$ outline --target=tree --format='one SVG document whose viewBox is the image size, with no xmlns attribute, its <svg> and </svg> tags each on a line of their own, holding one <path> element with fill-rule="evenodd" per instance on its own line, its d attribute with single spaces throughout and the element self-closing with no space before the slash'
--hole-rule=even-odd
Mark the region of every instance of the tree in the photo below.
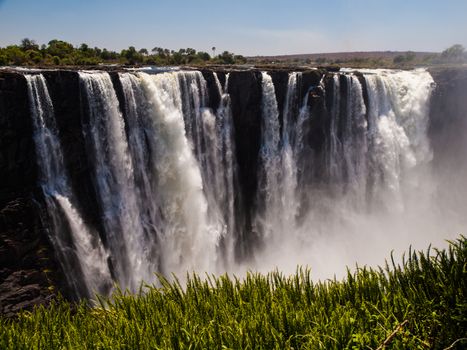
<svg viewBox="0 0 467 350">
<path fill-rule="evenodd" d="M 187 48 L 185 51 L 185 54 L 186 58 L 184 63 L 190 63 L 194 61 L 197 57 L 196 54 L 196 50 L 191 48 Z"/>
<path fill-rule="evenodd" d="M 49 41 L 47 45 L 42 44 L 40 47 L 34 40 L 28 38 L 24 38 L 19 45 L 11 45 L 5 48 L 0 47 L 0 65 L 83 65 L 95 65 L 106 62 L 126 64 L 149 64 L 164 65 L 173 64 L 177 65 L 186 64 L 202 64 L 213 59 L 208 52 L 198 51 L 192 48 L 182 48 L 177 51 L 156 47 L 151 50 L 152 54 L 149 54 L 148 50 L 144 48 L 136 50 L 134 46 L 130 46 L 119 53 L 96 47 L 92 48 L 87 43 L 82 43 L 78 46 L 74 47 L 72 44 L 62 40 L 54 39 Z M 214 58 L 215 62 L 226 64 L 243 63 L 247 61 L 245 57 L 225 51 L 221 54 Z M 212 46 L 214 56 L 216 52 L 216 47 Z"/>
<path fill-rule="evenodd" d="M 87 52 L 89 50 L 89 46 L 87 45 L 88 44 L 82 43 L 79 48 L 79 50 L 83 52 Z"/>
<path fill-rule="evenodd" d="M 212 47 L 213 57 L 215 57 L 215 55 L 216 47 L 214 46 Z"/>
<path fill-rule="evenodd" d="M 234 58 L 235 64 L 243 64 L 247 63 L 247 59 L 244 56 L 240 55 L 235 55 Z"/>
<path fill-rule="evenodd" d="M 399 55 L 395 57 L 394 56 L 393 63 L 398 64 L 402 64 L 413 61 L 416 57 L 416 54 L 412 51 L 408 51 L 403 55 Z"/>
<path fill-rule="evenodd" d="M 100 57 L 104 60 L 110 60 L 111 58 L 111 53 L 105 48 L 104 48 L 101 53 Z"/>
<path fill-rule="evenodd" d="M 54 39 L 54 40 L 49 41 L 48 45 L 47 52 L 48 53 L 53 56 L 58 56 L 59 58 L 63 58 L 73 53 L 74 49 L 73 45 L 67 42 L 59 40 Z"/>
<path fill-rule="evenodd" d="M 30 61 L 34 62 L 35 64 L 39 64 L 42 60 L 43 57 L 42 56 L 40 52 L 40 51 L 29 49 L 31 50 L 26 51 L 26 55 Z"/>
<path fill-rule="evenodd" d="M 219 56 L 220 61 L 221 59 L 221 63 L 226 64 L 234 64 L 235 61 L 234 56 L 233 54 L 227 51 L 225 51 L 220 55 Z"/>
<path fill-rule="evenodd" d="M 183 56 L 180 51 L 184 50 L 182 49 L 178 52 L 174 52 L 171 57 L 171 63 L 174 64 L 178 65 L 182 64 L 183 58 Z"/>
<path fill-rule="evenodd" d="M 465 59 L 465 49 L 462 45 L 458 44 L 456 44 L 441 52 L 441 57 L 445 60 L 451 62 L 459 62 Z"/>
<path fill-rule="evenodd" d="M 8 64 L 21 65 L 26 64 L 28 59 L 28 58 L 25 53 L 19 46 L 15 45 L 7 46 L 4 52 L 6 55 L 8 62 Z"/>
<path fill-rule="evenodd" d="M 1 54 L 0 54 L 0 66 L 3 66 L 8 64 L 8 60 L 6 56 L 7 55 Z"/>
<path fill-rule="evenodd" d="M 39 47 L 34 40 L 27 38 L 25 38 L 21 40 L 21 42 L 20 46 L 23 51 L 32 50 L 39 50 Z"/>
<path fill-rule="evenodd" d="M 143 58 L 141 54 L 140 54 L 136 51 L 135 47 L 131 46 L 126 50 L 122 50 L 120 55 L 127 59 L 127 63 L 131 64 L 132 65 L 143 62 Z"/>
<path fill-rule="evenodd" d="M 406 61 L 411 62 L 409 61 L 413 61 L 416 57 L 416 56 L 415 52 L 411 51 L 409 51 L 405 54 L 406 58 Z"/>
<path fill-rule="evenodd" d="M 197 57 L 201 60 L 204 61 L 208 61 L 212 58 L 210 56 L 207 52 L 203 52 L 201 51 L 197 53 Z"/>
</svg>

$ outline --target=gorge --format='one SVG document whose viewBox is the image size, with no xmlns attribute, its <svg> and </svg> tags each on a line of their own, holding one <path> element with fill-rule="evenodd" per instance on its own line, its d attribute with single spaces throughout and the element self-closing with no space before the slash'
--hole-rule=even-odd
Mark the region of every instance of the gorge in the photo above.
<svg viewBox="0 0 467 350">
<path fill-rule="evenodd" d="M 142 281 L 155 282 L 155 272 L 182 277 L 188 272 L 241 275 L 247 270 L 293 272 L 298 265 L 309 265 L 315 278 L 324 279 L 342 275 L 346 264 L 382 264 L 391 250 L 405 249 L 410 243 L 418 249 L 456 236 L 466 230 L 467 161 L 466 157 L 467 69 L 442 69 L 430 71 L 367 70 L 330 72 L 322 69 L 298 71 L 278 70 L 138 70 L 82 71 L 60 70 L 0 70 L 0 302 L 4 315 L 48 300 L 57 290 L 72 299 L 92 298 L 95 292 L 108 295 L 116 285 L 134 292 L 138 290 Z"/>
</svg>

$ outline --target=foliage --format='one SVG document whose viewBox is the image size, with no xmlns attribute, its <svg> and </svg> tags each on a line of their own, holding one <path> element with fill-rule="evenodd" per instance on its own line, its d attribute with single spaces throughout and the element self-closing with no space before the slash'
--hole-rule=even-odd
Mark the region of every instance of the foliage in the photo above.
<svg viewBox="0 0 467 350">
<path fill-rule="evenodd" d="M 215 349 L 380 349 L 384 348 L 405 349 L 443 349 L 458 341 L 450 349 L 460 349 L 466 347 L 467 327 L 467 239 L 463 236 L 444 251 L 410 252 L 400 266 L 392 260 L 382 269 L 358 268 L 356 273 L 349 272 L 344 282 L 333 280 L 316 283 L 312 282 L 309 270 L 298 269 L 295 275 L 287 277 L 276 271 L 267 275 L 250 273 L 242 280 L 224 275 L 217 278 L 208 276 L 204 279 L 192 274 L 183 288 L 175 277 L 173 283 L 160 275 L 158 286 L 145 286 L 136 297 L 118 290 L 112 299 L 99 298 L 98 306 L 91 307 L 84 302 L 74 305 L 62 300 L 54 301 L 48 308 L 41 306 L 33 312 L 23 312 L 14 320 L 0 320 L 0 349 L 7 349 Z"/>
<path fill-rule="evenodd" d="M 312 55 L 289 56 L 255 57 L 249 58 L 250 63 L 261 65 L 266 65 L 270 64 L 282 66 L 293 65 L 304 65 L 321 66 L 323 65 L 358 68 L 391 68 L 410 69 L 419 66 L 447 65 L 467 63 L 467 52 L 462 45 L 456 44 L 445 50 L 441 53 L 417 52 L 409 51 L 396 54 L 390 51 L 382 52 L 366 52 L 344 53 L 336 53 Z"/>
<path fill-rule="evenodd" d="M 410 50 L 403 55 L 399 55 L 394 58 L 393 61 L 396 64 L 403 64 L 409 62 L 413 62 L 416 58 L 416 54 Z"/>
<path fill-rule="evenodd" d="M 441 53 L 441 58 L 449 62 L 460 62 L 465 61 L 467 57 L 466 54 L 465 49 L 462 45 L 458 44 L 456 44 L 448 48 Z"/>
<path fill-rule="evenodd" d="M 19 45 L 13 45 L 3 48 L 0 47 L 0 66 L 5 65 L 28 66 L 71 65 L 88 65 L 111 64 L 140 65 L 160 65 L 160 66 L 189 64 L 196 65 L 201 65 L 210 63 L 225 64 L 245 63 L 246 59 L 242 56 L 232 54 L 226 51 L 222 54 L 212 58 L 208 53 L 203 51 L 197 52 L 194 48 L 179 49 L 178 51 L 170 50 L 159 47 L 154 47 L 151 51 L 151 55 L 145 47 L 138 50 L 133 46 L 123 50 L 119 53 L 96 47 L 92 48 L 83 43 L 76 47 L 69 43 L 64 41 L 55 39 L 50 41 L 47 45 L 43 45 L 39 46 L 34 40 L 28 38 L 24 38 Z"/>
</svg>

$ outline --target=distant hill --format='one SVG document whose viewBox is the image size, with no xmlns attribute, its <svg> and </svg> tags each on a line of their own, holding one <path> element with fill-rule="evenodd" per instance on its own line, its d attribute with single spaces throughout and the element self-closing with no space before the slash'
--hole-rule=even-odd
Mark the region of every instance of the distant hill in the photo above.
<svg viewBox="0 0 467 350">
<path fill-rule="evenodd" d="M 358 59 L 393 59 L 398 56 L 413 51 L 359 51 L 355 52 L 346 52 L 324 53 L 299 54 L 268 56 L 252 56 L 247 58 L 250 60 L 265 60 L 282 61 L 305 60 L 315 61 L 320 59 L 324 59 L 328 61 L 346 61 Z M 416 56 L 417 59 L 422 59 L 425 57 L 433 55 L 438 53 L 432 52 L 413 52 Z"/>
</svg>

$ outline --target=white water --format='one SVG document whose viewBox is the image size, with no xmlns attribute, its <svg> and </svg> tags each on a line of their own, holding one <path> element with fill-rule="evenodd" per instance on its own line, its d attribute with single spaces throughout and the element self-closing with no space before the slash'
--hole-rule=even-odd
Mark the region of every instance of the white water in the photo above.
<svg viewBox="0 0 467 350">
<path fill-rule="evenodd" d="M 442 247 L 445 236 L 447 226 L 443 224 L 443 212 L 434 198 L 441 184 L 432 176 L 430 147 L 427 135 L 428 111 L 432 82 L 431 76 L 425 71 L 366 71 L 362 79 L 349 72 L 323 78 L 318 87 L 302 86 L 302 73 L 290 73 L 282 114 L 279 110 L 274 85 L 270 74 L 262 73 L 261 140 L 253 229 L 260 234 L 262 241 L 249 262 L 239 261 L 235 253 L 239 245 L 253 244 L 243 240 L 242 203 L 238 181 L 233 119 L 227 77 L 224 87 L 214 72 L 214 84 L 221 101 L 218 106 L 210 106 L 207 82 L 201 72 L 178 71 L 155 74 L 132 72 L 119 74 L 123 95 L 121 106 L 108 73 L 80 72 L 81 87 L 87 106 L 84 133 L 89 157 L 92 163 L 107 251 L 96 247 L 96 234 L 84 224 L 73 204 L 73 197 L 61 191 L 51 202 L 52 217 L 65 217 L 72 231 L 80 232 L 73 249 L 79 257 L 80 267 L 90 289 L 99 291 L 99 280 L 108 281 L 104 264 L 92 265 L 109 257 L 114 278 L 122 287 L 135 291 L 142 280 L 154 282 L 154 271 L 183 278 L 190 271 L 214 273 L 230 272 L 241 273 L 250 268 L 265 272 L 277 268 L 286 273 L 295 271 L 297 265 L 310 265 L 315 278 L 342 276 L 346 265 L 363 264 L 382 264 L 393 248 L 397 255 L 411 244 L 422 249 L 431 243 Z M 314 150 L 310 144 L 310 129 L 317 117 L 309 105 L 311 87 L 326 95 L 323 151 Z M 63 165 L 52 160 L 43 161 L 45 173 L 56 182 Z M 41 148 L 59 144 L 46 137 L 36 141 L 43 158 L 53 154 L 62 159 L 60 151 L 46 152 Z M 51 106 L 50 97 L 37 96 L 33 99 Z M 367 85 L 368 101 L 365 106 L 363 83 Z M 71 285 L 79 289 L 79 283 L 71 279 Z M 62 244 L 63 256 L 70 249 Z M 69 261 L 70 271 L 77 264 Z"/>
<path fill-rule="evenodd" d="M 430 169 L 431 153 L 427 136 L 428 109 L 432 83 L 432 77 L 425 71 L 401 72 L 387 71 L 365 74 L 369 97 L 368 126 L 365 117 L 366 109 L 364 104 L 361 84 L 356 76 L 347 74 L 343 76 L 335 75 L 331 78 L 334 89 L 331 109 L 327 111 L 331 119 L 327 141 L 326 164 L 328 184 L 320 182 L 309 187 L 299 184 L 297 188 L 311 204 L 301 216 L 300 220 L 292 215 L 300 204 L 295 191 L 297 169 L 306 168 L 308 163 L 313 164 L 312 153 L 307 159 L 294 156 L 287 132 L 278 141 L 277 108 L 272 101 L 274 92 L 267 75 L 263 73 L 263 137 L 262 159 L 266 167 L 266 185 L 260 189 L 265 192 L 265 213 L 259 216 L 269 218 L 262 223 L 266 247 L 256 255 L 257 270 L 268 271 L 277 267 L 282 271 L 293 272 L 298 264 L 311 266 L 316 278 L 327 278 L 334 275 L 343 276 L 345 265 L 364 264 L 382 264 L 392 248 L 401 253 L 411 244 L 418 248 L 423 248 L 431 243 L 442 245 L 443 236 L 438 235 L 443 229 L 441 217 L 432 217 L 440 211 L 433 199 L 434 183 Z M 287 96 L 284 113 L 284 131 L 290 130 Z M 293 90 L 294 76 L 290 74 L 288 95 Z M 341 79 L 346 79 L 347 93 L 342 92 Z M 278 199 L 282 193 L 283 203 Z M 282 168 L 279 164 L 282 157 Z"/>
<path fill-rule="evenodd" d="M 237 225 L 237 216 L 235 210 L 235 203 L 241 203 L 240 195 L 235 191 L 238 187 L 237 163 L 236 159 L 234 135 L 234 128 L 232 116 L 230 96 L 228 92 L 228 86 L 229 74 L 226 74 L 225 86 L 222 88 L 216 72 L 214 74 L 217 88 L 221 98 L 219 106 L 217 110 L 216 127 L 216 132 L 220 148 L 217 153 L 218 157 L 216 161 L 217 165 L 216 171 L 213 175 L 221 179 L 217 181 L 218 187 L 217 191 L 218 195 L 215 199 L 220 207 L 224 217 L 224 223 L 226 227 L 223 237 L 224 243 L 223 257 L 226 269 L 235 265 L 235 255 L 236 233 L 240 225 Z"/>
<path fill-rule="evenodd" d="M 40 182 L 46 201 L 51 224 L 49 236 L 55 248 L 69 284 L 78 297 L 93 297 L 95 293 L 104 294 L 109 293 L 112 283 L 107 263 L 107 254 L 104 249 L 97 233 L 92 231 L 87 227 L 78 211 L 73 205 L 74 198 L 67 174 L 57 131 L 52 103 L 44 77 L 40 75 L 25 75 L 28 87 L 30 105 L 34 124 L 34 137 L 40 174 Z"/>
<path fill-rule="evenodd" d="M 207 201 L 204 194 L 200 170 L 185 133 L 180 86 L 178 78 L 176 73 L 166 73 L 155 75 L 149 75 L 139 72 L 138 77 L 147 100 L 148 114 L 153 125 L 155 146 L 152 151 L 155 158 L 153 171 L 157 176 L 157 187 L 161 210 L 164 222 L 161 234 L 161 260 L 163 264 L 162 271 L 173 272 L 183 275 L 187 271 L 199 270 L 206 271 L 214 271 L 218 257 L 216 249 L 219 238 L 219 232 L 209 226 Z"/>
<path fill-rule="evenodd" d="M 262 72 L 262 109 L 261 132 L 261 146 L 259 154 L 260 169 L 258 175 L 258 197 L 257 201 L 258 209 L 258 214 L 256 220 L 257 229 L 262 233 L 264 242 L 276 241 L 276 235 L 282 232 L 283 222 L 282 217 L 283 209 L 279 187 L 281 179 L 280 129 L 279 114 L 273 82 L 271 77 L 268 73 Z"/>
<path fill-rule="evenodd" d="M 120 74 L 125 98 L 126 113 L 130 131 L 129 137 L 132 156 L 137 176 L 138 190 L 143 200 L 142 207 L 152 214 L 147 219 L 150 227 L 155 227 L 158 239 L 154 242 L 153 259 L 160 260 L 160 270 L 169 273 L 175 272 L 181 276 L 191 270 L 218 272 L 224 271 L 233 264 L 235 240 L 234 234 L 235 226 L 234 192 L 236 175 L 230 96 L 217 84 L 220 104 L 216 112 L 207 107 L 208 94 L 205 80 L 200 72 L 172 72 L 158 75 L 137 74 Z"/>
<path fill-rule="evenodd" d="M 87 99 L 89 111 L 89 123 L 84 129 L 89 153 L 94 157 L 94 180 L 102 215 L 102 220 L 105 230 L 115 275 L 120 286 L 135 291 L 142 280 L 149 282 L 153 280 L 157 265 L 150 253 L 148 242 L 149 238 L 145 235 L 141 222 L 141 214 L 136 195 L 135 183 L 132 160 L 129 154 L 123 119 L 119 108 L 119 104 L 108 73 L 93 73 L 79 72 L 82 87 Z"/>
</svg>

